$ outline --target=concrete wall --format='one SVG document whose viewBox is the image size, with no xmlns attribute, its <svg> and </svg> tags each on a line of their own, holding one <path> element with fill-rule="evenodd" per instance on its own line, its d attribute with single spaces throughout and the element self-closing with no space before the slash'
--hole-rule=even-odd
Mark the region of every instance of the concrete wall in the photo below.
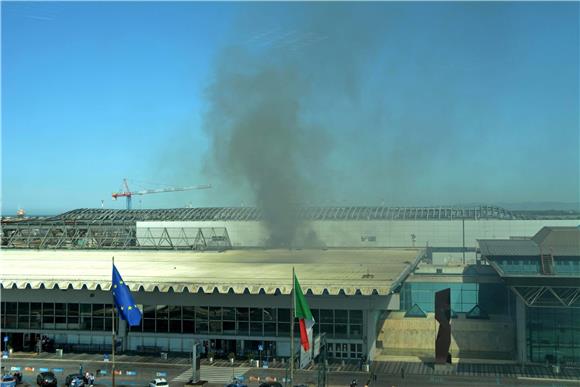
<svg viewBox="0 0 580 387">
<path fill-rule="evenodd" d="M 478 320 L 466 319 L 462 314 L 456 319 L 452 319 L 451 325 L 452 333 L 451 353 L 453 357 L 472 356 L 476 353 L 502 353 L 511 358 L 515 350 L 515 328 L 513 322 L 506 316 L 491 316 L 491 320 Z M 405 353 L 417 355 L 422 354 L 428 357 L 434 357 L 435 341 L 438 324 L 434 318 L 434 314 L 430 313 L 427 318 L 404 318 L 404 312 L 393 312 L 385 320 L 379 333 L 379 340 L 382 340 L 383 354 L 391 352 L 397 354 Z"/>
<path fill-rule="evenodd" d="M 367 221 L 355 220 L 348 221 L 314 221 L 303 227 L 298 234 L 308 235 L 308 230 L 314 231 L 321 242 L 329 247 L 422 247 L 428 245 L 434 247 L 463 247 L 463 222 L 459 220 L 371 220 Z M 465 220 L 465 247 L 473 248 L 477 247 L 476 239 L 506 239 L 512 236 L 532 236 L 544 226 L 575 226 L 579 224 L 580 220 Z M 263 247 L 269 238 L 268 230 L 260 222 L 252 221 L 198 221 L 196 222 L 137 222 L 137 235 L 143 235 L 142 229 L 148 227 L 204 228 L 211 227 L 226 227 L 233 247 Z M 411 235 L 415 235 L 415 242 L 411 240 Z"/>
</svg>

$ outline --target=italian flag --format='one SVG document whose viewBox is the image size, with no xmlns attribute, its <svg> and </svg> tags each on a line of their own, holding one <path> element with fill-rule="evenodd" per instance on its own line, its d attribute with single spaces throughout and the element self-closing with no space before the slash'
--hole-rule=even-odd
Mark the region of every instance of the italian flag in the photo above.
<svg viewBox="0 0 580 387">
<path fill-rule="evenodd" d="M 303 293 L 299 283 L 298 278 L 294 274 L 294 288 L 295 306 L 294 317 L 299 319 L 301 344 L 305 352 L 308 351 L 311 346 L 313 334 L 313 328 L 315 321 Z"/>
</svg>

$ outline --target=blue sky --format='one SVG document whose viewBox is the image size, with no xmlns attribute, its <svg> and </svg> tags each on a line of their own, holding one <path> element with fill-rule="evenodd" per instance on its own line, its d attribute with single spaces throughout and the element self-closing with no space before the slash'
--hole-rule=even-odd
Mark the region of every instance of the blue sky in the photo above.
<svg viewBox="0 0 580 387">
<path fill-rule="evenodd" d="M 213 190 L 144 196 L 134 202 L 138 208 L 252 204 L 251 190 L 233 185 L 213 170 L 208 131 L 203 122 L 208 106 L 205 91 L 215 77 L 216 59 L 224 49 L 235 46 L 267 61 L 272 55 L 305 69 L 311 91 L 305 95 L 310 107 L 302 113 L 323 129 L 330 145 L 313 180 L 317 184 L 315 203 L 426 205 L 476 202 L 577 201 L 579 192 L 579 3 L 412 3 L 334 4 L 314 3 L 148 3 L 2 2 L 2 212 L 13 213 L 21 206 L 31 213 L 55 213 L 81 207 L 98 207 L 104 198 L 106 208 L 124 208 L 124 202 L 112 202 L 110 196 L 127 176 L 137 188 L 158 188 L 157 182 L 175 186 L 213 183 Z M 353 100 L 338 98 L 334 80 L 351 77 L 357 93 Z M 332 61 L 350 56 L 351 69 Z"/>
</svg>

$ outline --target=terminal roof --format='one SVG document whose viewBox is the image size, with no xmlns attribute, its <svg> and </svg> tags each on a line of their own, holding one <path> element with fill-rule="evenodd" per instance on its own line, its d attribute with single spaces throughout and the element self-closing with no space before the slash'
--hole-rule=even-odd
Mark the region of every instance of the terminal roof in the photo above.
<svg viewBox="0 0 580 387">
<path fill-rule="evenodd" d="M 559 256 L 580 257 L 580 227 L 544 227 L 531 238 L 502 240 L 504 239 L 484 239 L 478 240 L 480 251 L 482 255 L 488 258 L 497 257 L 538 256 L 541 254 L 550 254 L 554 256 Z"/>
<path fill-rule="evenodd" d="M 548 285 L 566 286 L 571 285 L 578 286 L 580 275 L 580 227 L 544 227 L 536 235 L 531 238 L 503 240 L 478 240 L 481 255 L 485 258 L 498 273 L 502 277 L 511 285 L 531 286 Z"/>
<path fill-rule="evenodd" d="M 539 219 L 546 217 L 553 219 L 577 217 L 577 213 L 569 214 L 523 211 L 511 211 L 500 207 L 482 205 L 471 207 L 398 207 L 376 206 L 331 206 L 327 207 L 299 206 L 295 208 L 298 218 L 309 221 L 328 220 L 348 221 L 357 220 L 457 220 L 464 219 L 468 220 L 497 219 L 509 220 L 518 219 Z M 199 208 L 148 209 L 107 209 L 93 208 L 77 209 L 52 217 L 46 217 L 42 219 L 5 219 L 5 221 L 46 222 L 63 222 L 68 224 L 110 222 L 163 221 L 258 221 L 263 220 L 263 211 L 257 207 L 201 207 Z"/>
<path fill-rule="evenodd" d="M 325 250 L 245 249 L 219 252 L 171 251 L 19 250 L 4 250 L 2 254 L 2 268 L 0 279 L 3 288 L 25 288 L 94 289 L 109 290 L 111 286 L 112 258 L 125 281 L 132 290 L 157 291 L 251 294 L 290 294 L 293 266 L 304 291 L 316 295 L 328 294 L 365 295 L 387 295 L 393 292 L 416 266 L 423 254 L 423 250 L 415 249 L 329 249 Z"/>
</svg>

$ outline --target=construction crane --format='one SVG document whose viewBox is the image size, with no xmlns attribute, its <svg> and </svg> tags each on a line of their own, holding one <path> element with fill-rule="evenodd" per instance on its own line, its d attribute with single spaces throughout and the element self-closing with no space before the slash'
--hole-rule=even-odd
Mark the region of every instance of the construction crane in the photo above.
<svg viewBox="0 0 580 387">
<path fill-rule="evenodd" d="M 193 190 L 204 189 L 209 189 L 213 187 L 210 185 L 202 185 L 183 187 L 172 187 L 156 189 L 150 189 L 132 192 L 129 188 L 128 183 L 126 177 L 123 181 L 124 188 L 124 192 L 118 192 L 112 193 L 112 199 L 115 200 L 120 197 L 126 197 L 127 210 L 132 208 L 132 196 L 138 195 L 142 195 L 158 193 L 173 192 Z"/>
</svg>

